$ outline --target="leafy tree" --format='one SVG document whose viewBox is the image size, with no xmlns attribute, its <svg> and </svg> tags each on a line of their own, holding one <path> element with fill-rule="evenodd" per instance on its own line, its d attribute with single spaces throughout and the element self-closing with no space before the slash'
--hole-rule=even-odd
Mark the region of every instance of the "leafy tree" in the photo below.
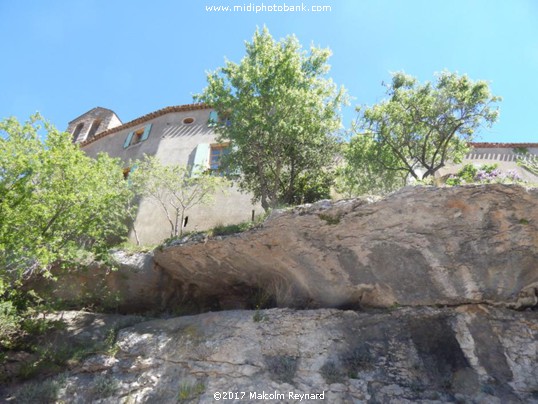
<svg viewBox="0 0 538 404">
<path fill-rule="evenodd" d="M 134 169 L 129 178 L 132 188 L 137 195 L 149 197 L 162 208 L 170 225 L 170 237 L 182 235 L 185 214 L 188 209 L 201 204 L 210 204 L 213 200 L 213 196 L 217 189 L 224 185 L 225 181 L 223 177 L 213 176 L 194 167 L 192 174 L 190 168 L 177 165 L 164 165 L 156 158 L 152 156 L 146 156 L 143 160 L 133 164 Z"/>
<path fill-rule="evenodd" d="M 356 134 L 343 149 L 344 162 L 337 167 L 336 185 L 336 190 L 340 193 L 347 197 L 363 195 L 380 195 L 385 194 L 398 188 L 405 184 L 405 175 L 402 171 L 394 170 L 386 170 L 380 161 L 396 163 L 394 154 L 388 153 L 386 149 L 378 147 L 376 142 L 371 135 Z"/>
<path fill-rule="evenodd" d="M 320 184 L 319 177 L 327 174 L 327 168 L 333 164 L 338 145 L 336 134 L 341 124 L 339 112 L 342 104 L 346 102 L 346 96 L 343 88 L 338 89 L 331 80 L 325 77 L 329 70 L 328 61 L 330 50 L 312 47 L 309 53 L 303 50 L 296 37 L 290 36 L 279 41 L 274 40 L 266 27 L 261 32 L 257 29 L 251 43 L 246 42 L 246 55 L 239 64 L 227 61 L 224 67 L 208 74 L 208 86 L 194 98 L 210 105 L 218 114 L 220 119 L 214 124 L 221 142 L 230 142 L 231 150 L 222 163 L 231 173 L 241 173 L 235 177 L 241 189 L 252 193 L 255 200 L 261 200 L 262 207 L 266 210 L 280 204 L 290 204 L 306 198 L 300 193 Z"/>
<path fill-rule="evenodd" d="M 396 172 L 404 176 L 409 175 L 418 180 L 431 176 L 448 162 L 460 162 L 468 150 L 467 143 L 472 141 L 474 132 L 483 124 L 490 126 L 497 120 L 498 112 L 494 104 L 501 99 L 492 95 L 485 81 L 472 81 L 467 76 L 449 72 L 438 73 L 436 83 L 419 84 L 415 78 L 403 73 L 394 73 L 390 84 L 386 85 L 387 99 L 378 104 L 359 112 L 359 123 L 355 130 L 357 136 L 350 146 L 350 155 L 366 161 L 367 173 L 375 169 L 383 177 L 388 178 L 390 183 Z M 351 165 L 357 167 L 357 164 L 351 161 Z"/>
<path fill-rule="evenodd" d="M 125 207 L 129 197 L 129 191 L 123 178 L 120 163 L 104 154 L 95 159 L 88 158 L 72 141 L 69 134 L 59 132 L 37 115 L 22 125 L 14 117 L 0 122 L 0 297 L 15 291 L 22 279 L 37 273 L 48 274 L 52 265 L 73 262 L 88 254 L 100 259 L 106 256 L 111 241 L 127 234 L 127 228 L 124 222 Z M 45 141 L 39 136 L 44 131 Z"/>
</svg>

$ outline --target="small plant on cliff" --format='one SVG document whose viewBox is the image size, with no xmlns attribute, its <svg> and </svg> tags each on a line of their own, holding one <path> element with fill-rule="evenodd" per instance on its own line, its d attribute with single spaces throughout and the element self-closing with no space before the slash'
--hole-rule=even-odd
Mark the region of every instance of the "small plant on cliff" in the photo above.
<svg viewBox="0 0 538 404">
<path fill-rule="evenodd" d="M 267 356 L 265 359 L 267 369 L 271 375 L 274 380 L 285 383 L 292 384 L 297 369 L 298 363 L 298 358 L 293 356 L 287 355 L 275 355 L 273 356 Z"/>
<path fill-rule="evenodd" d="M 19 393 L 16 398 L 18 403 L 26 403 L 30 404 L 37 403 L 55 403 L 61 388 L 62 388 L 65 383 L 65 378 L 61 376 L 38 382 L 34 382 L 24 385 L 19 391 Z"/>
<path fill-rule="evenodd" d="M 192 383 L 183 382 L 180 385 L 178 396 L 178 403 L 187 402 L 196 398 L 203 394 L 205 391 L 205 384 L 200 382 Z"/>
<path fill-rule="evenodd" d="M 327 362 L 321 367 L 320 372 L 323 377 L 328 384 L 337 383 L 343 383 L 346 379 L 346 373 L 342 370 L 342 366 L 332 361 Z"/>
<path fill-rule="evenodd" d="M 318 216 L 321 220 L 325 221 L 327 224 L 331 225 L 335 225 L 340 223 L 341 215 L 334 215 L 323 213 L 318 214 Z"/>
<path fill-rule="evenodd" d="M 253 321 L 256 322 L 262 322 L 268 320 L 268 316 L 265 314 L 261 312 L 259 304 L 256 308 L 255 312 L 253 316 Z"/>
<path fill-rule="evenodd" d="M 119 386 L 119 382 L 111 375 L 97 375 L 91 385 L 90 390 L 91 394 L 94 399 L 100 399 L 112 396 L 117 390 Z"/>
</svg>

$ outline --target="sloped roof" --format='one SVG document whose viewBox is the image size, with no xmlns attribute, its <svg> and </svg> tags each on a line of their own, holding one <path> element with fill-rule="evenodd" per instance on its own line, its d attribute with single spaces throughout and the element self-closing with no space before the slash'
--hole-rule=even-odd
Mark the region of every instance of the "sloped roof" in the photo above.
<svg viewBox="0 0 538 404">
<path fill-rule="evenodd" d="M 169 113 L 180 112 L 204 109 L 209 109 L 210 107 L 203 103 L 194 103 L 192 104 L 188 104 L 176 106 L 169 106 L 153 112 L 147 114 L 121 125 L 104 131 L 97 134 L 95 136 L 80 143 L 80 146 L 83 147 L 99 139 L 122 130 L 139 125 L 145 122 Z"/>
<path fill-rule="evenodd" d="M 74 119 L 67 124 L 70 124 L 78 120 L 84 116 L 89 114 L 96 110 L 100 110 L 107 111 L 115 115 L 119 118 L 115 112 L 109 109 L 101 107 L 95 107 L 90 110 L 82 114 Z"/>
<path fill-rule="evenodd" d="M 484 142 L 472 142 L 468 144 L 474 148 L 538 148 L 538 143 L 504 143 Z"/>
</svg>

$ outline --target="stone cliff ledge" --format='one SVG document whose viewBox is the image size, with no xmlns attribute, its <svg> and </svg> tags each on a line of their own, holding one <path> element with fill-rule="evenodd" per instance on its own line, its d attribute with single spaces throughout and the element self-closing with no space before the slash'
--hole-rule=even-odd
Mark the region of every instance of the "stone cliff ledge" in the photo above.
<svg viewBox="0 0 538 404">
<path fill-rule="evenodd" d="M 160 309 L 181 308 L 182 312 L 268 307 L 357 309 L 367 307 L 424 306 L 454 306 L 472 303 L 496 305 L 517 309 L 537 306 L 538 299 L 538 189 L 526 189 L 521 186 L 496 184 L 446 188 L 409 187 L 373 203 L 362 199 L 343 200 L 336 202 L 324 201 L 287 210 L 276 211 L 258 228 L 243 233 L 217 238 L 187 237 L 180 244 L 158 249 L 149 254 L 116 254 L 122 269 L 108 275 L 96 291 L 100 293 L 105 282 L 109 290 L 123 297 L 121 311 L 132 312 L 149 308 Z M 54 285 L 58 294 L 69 300 L 95 289 L 96 280 L 101 276 L 89 271 L 86 275 L 74 274 L 76 279 L 64 278 L 70 288 Z"/>
</svg>

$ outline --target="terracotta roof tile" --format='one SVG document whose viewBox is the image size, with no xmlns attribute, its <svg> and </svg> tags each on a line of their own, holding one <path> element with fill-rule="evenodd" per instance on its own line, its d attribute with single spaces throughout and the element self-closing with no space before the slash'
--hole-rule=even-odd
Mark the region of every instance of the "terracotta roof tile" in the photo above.
<svg viewBox="0 0 538 404">
<path fill-rule="evenodd" d="M 133 127 L 150 120 L 161 116 L 169 113 L 189 111 L 203 109 L 209 109 L 210 107 L 205 104 L 201 103 L 194 103 L 192 104 L 188 104 L 176 106 L 169 106 L 142 116 L 119 126 L 106 130 L 97 134 L 91 138 L 79 143 L 80 147 L 83 147 L 97 140 L 109 135 L 131 127 Z"/>
<path fill-rule="evenodd" d="M 538 143 L 503 143 L 483 142 L 473 142 L 469 143 L 469 145 L 474 148 L 538 148 Z"/>
</svg>

